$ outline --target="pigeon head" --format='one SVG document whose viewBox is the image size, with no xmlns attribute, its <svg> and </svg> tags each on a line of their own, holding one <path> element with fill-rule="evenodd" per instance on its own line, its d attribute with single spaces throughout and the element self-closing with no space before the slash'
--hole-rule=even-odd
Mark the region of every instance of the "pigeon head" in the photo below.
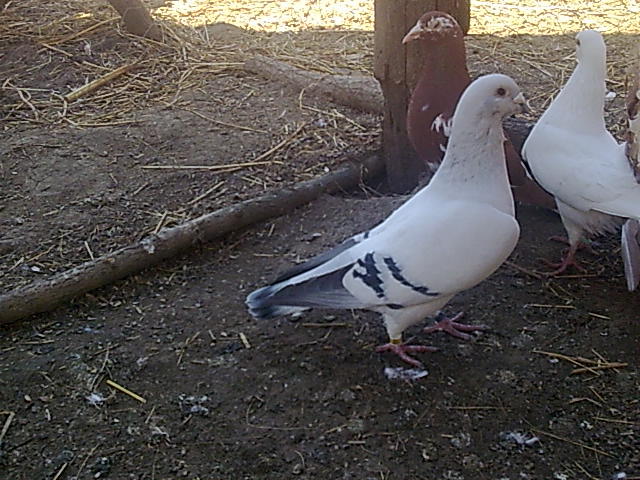
<svg viewBox="0 0 640 480">
<path fill-rule="evenodd" d="M 606 47 L 602 35 L 598 32 L 594 30 L 586 30 L 579 32 L 576 36 L 576 54 L 578 62 L 582 64 L 586 63 L 593 64 L 600 63 L 604 64 L 606 57 Z"/>
<path fill-rule="evenodd" d="M 497 117 L 501 119 L 516 114 L 528 111 L 527 103 L 517 84 L 508 76 L 500 74 L 491 74 L 480 77 L 470 84 L 461 97 L 458 108 L 454 117 L 454 125 L 458 116 L 467 116 L 471 119 L 478 116 L 487 117 Z"/>
<path fill-rule="evenodd" d="M 419 40 L 437 40 L 452 36 L 463 36 L 463 32 L 455 19 L 450 15 L 446 13 L 438 11 L 431 11 L 422 15 L 417 22 L 405 36 L 402 41 L 403 45 L 412 41 Z"/>
</svg>

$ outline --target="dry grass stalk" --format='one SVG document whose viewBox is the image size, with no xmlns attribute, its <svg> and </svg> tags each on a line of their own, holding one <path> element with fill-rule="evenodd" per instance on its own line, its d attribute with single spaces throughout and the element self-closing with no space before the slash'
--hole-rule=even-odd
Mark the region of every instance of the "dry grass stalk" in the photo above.
<svg viewBox="0 0 640 480">
<path fill-rule="evenodd" d="M 64 100 L 70 103 L 92 92 L 109 83 L 116 78 L 132 70 L 138 66 L 137 64 L 130 64 L 119 67 L 105 75 L 94 80 L 88 83 L 64 96 Z"/>
<path fill-rule="evenodd" d="M 579 367 L 571 371 L 571 374 L 576 374 L 589 372 L 595 375 L 600 375 L 599 371 L 602 370 L 622 368 L 628 366 L 628 363 L 618 362 L 611 362 L 607 361 L 595 352 L 597 356 L 599 356 L 598 360 L 593 360 L 582 357 L 573 357 L 557 353 L 538 350 L 534 348 L 533 352 L 569 362 Z"/>
<path fill-rule="evenodd" d="M 177 361 L 177 365 L 181 365 L 180 364 L 188 346 L 194 342 L 200 335 L 201 332 L 197 332 L 192 336 L 187 338 L 183 344 L 179 353 Z"/>
<path fill-rule="evenodd" d="M 302 326 L 306 328 L 348 328 L 349 326 L 347 323 L 341 322 L 319 323 L 317 322 L 310 322 L 306 323 L 303 323 Z"/>
<path fill-rule="evenodd" d="M 242 332 L 241 333 L 240 331 L 239 336 L 243 344 L 246 349 L 250 349 L 251 348 L 251 344 L 250 344 L 246 335 Z"/>
<path fill-rule="evenodd" d="M 146 403 L 148 401 L 147 400 L 137 394 L 113 381 L 107 378 L 106 382 L 108 385 L 142 403 Z"/>
<path fill-rule="evenodd" d="M 614 456 L 602 450 L 595 447 L 590 446 L 581 442 L 579 442 L 559 436 L 552 433 L 533 428 L 532 430 L 537 433 L 554 439 L 560 441 L 571 444 L 602 455 L 612 458 L 616 458 Z"/>
<path fill-rule="evenodd" d="M 144 169 L 167 170 L 217 170 L 238 169 L 266 165 L 275 163 L 271 161 L 250 161 L 252 162 L 226 164 L 222 165 L 151 165 L 141 166 L 140 168 Z"/>
<path fill-rule="evenodd" d="M 66 468 L 67 468 L 68 464 L 68 462 L 64 462 L 66 463 L 63 463 L 52 480 L 58 480 L 63 473 Z"/>
<path fill-rule="evenodd" d="M 9 412 L 5 412 L 8 413 L 8 417 L 5 422 L 1 431 L 0 432 L 0 446 L 15 416 L 15 412 L 11 411 Z"/>
</svg>

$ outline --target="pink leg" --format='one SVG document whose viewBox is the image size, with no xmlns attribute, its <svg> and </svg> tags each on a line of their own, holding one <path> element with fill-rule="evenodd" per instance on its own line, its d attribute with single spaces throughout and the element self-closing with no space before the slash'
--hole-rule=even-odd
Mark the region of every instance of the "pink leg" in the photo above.
<svg viewBox="0 0 640 480">
<path fill-rule="evenodd" d="M 459 323 L 456 321 L 464 315 L 463 311 L 451 318 L 445 318 L 439 321 L 433 326 L 424 328 L 422 332 L 429 333 L 440 331 L 445 332 L 455 337 L 465 340 L 469 340 L 473 337 L 465 332 L 472 332 L 487 329 L 488 327 L 484 325 L 480 325 L 476 326 Z"/>
<path fill-rule="evenodd" d="M 579 243 L 570 247 L 561 262 L 557 263 L 550 262 L 547 260 L 543 260 L 546 264 L 556 269 L 551 272 L 544 273 L 545 276 L 556 276 L 566 271 L 569 266 L 574 266 L 579 272 L 586 272 L 585 268 L 581 266 L 575 258 L 575 254 L 578 249 Z"/>
<path fill-rule="evenodd" d="M 578 242 L 576 250 L 578 251 L 585 250 L 589 253 L 593 255 L 597 255 L 597 252 L 594 251 L 590 244 L 586 243 L 582 240 Z M 570 243 L 567 237 L 557 236 L 552 236 L 547 239 L 550 241 L 555 241 L 570 246 Z"/>
<path fill-rule="evenodd" d="M 376 347 L 376 352 L 382 352 L 389 351 L 399 356 L 402 360 L 411 365 L 420 368 L 424 365 L 419 361 L 411 357 L 408 353 L 419 352 L 433 352 L 438 350 L 437 348 L 428 346 L 413 345 L 409 345 L 401 343 L 395 343 L 389 342 L 389 343 Z"/>
</svg>

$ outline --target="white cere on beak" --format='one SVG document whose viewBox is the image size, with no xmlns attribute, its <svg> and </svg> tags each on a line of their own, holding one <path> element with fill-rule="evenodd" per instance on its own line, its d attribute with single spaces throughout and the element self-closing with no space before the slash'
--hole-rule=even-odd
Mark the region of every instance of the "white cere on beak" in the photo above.
<svg viewBox="0 0 640 480">
<path fill-rule="evenodd" d="M 423 25 L 418 21 L 404 37 L 402 41 L 403 45 L 404 44 L 408 43 L 413 40 L 421 34 L 424 30 Z"/>
</svg>

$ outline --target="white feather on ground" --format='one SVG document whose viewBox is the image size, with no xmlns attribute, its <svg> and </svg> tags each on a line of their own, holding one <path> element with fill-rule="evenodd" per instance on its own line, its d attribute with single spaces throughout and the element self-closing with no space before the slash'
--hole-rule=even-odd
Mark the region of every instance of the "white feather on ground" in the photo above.
<svg viewBox="0 0 640 480">
<path fill-rule="evenodd" d="M 471 84 L 461 98 L 454 117 L 449 146 L 441 166 L 428 184 L 375 228 L 352 237 L 342 244 L 281 276 L 273 284 L 250 293 L 246 301 L 250 313 L 256 318 L 267 319 L 309 308 L 349 309 L 360 308 L 381 312 L 391 342 L 379 348 L 393 351 L 413 365 L 421 365 L 418 361 L 408 356 L 406 352 L 425 351 L 427 347 L 401 344 L 402 331 L 436 313 L 457 293 L 478 284 L 497 269 L 513 250 L 519 235 L 519 227 L 514 215 L 514 206 L 506 169 L 503 145 L 502 118 L 522 111 L 524 99 L 517 86 L 508 76 L 494 74 L 482 77 Z M 454 323 L 458 327 L 475 328 Z"/>
<path fill-rule="evenodd" d="M 640 189 L 625 153 L 626 146 L 617 142 L 606 128 L 604 118 L 606 59 L 606 48 L 602 36 L 594 30 L 585 30 L 577 35 L 577 66 L 564 87 L 535 125 L 523 146 L 523 156 L 535 178 L 544 189 L 554 195 L 563 224 L 568 235 L 570 247 L 565 259 L 551 275 L 561 273 L 570 265 L 576 265 L 574 255 L 581 240 L 585 236 L 615 231 L 627 218 L 640 219 Z M 625 257 L 629 288 L 634 289 L 638 282 L 630 278 L 640 265 L 640 257 Z M 624 241 L 629 241 L 632 237 L 623 234 Z M 638 249 L 626 248 L 626 252 L 632 253 Z"/>
</svg>

